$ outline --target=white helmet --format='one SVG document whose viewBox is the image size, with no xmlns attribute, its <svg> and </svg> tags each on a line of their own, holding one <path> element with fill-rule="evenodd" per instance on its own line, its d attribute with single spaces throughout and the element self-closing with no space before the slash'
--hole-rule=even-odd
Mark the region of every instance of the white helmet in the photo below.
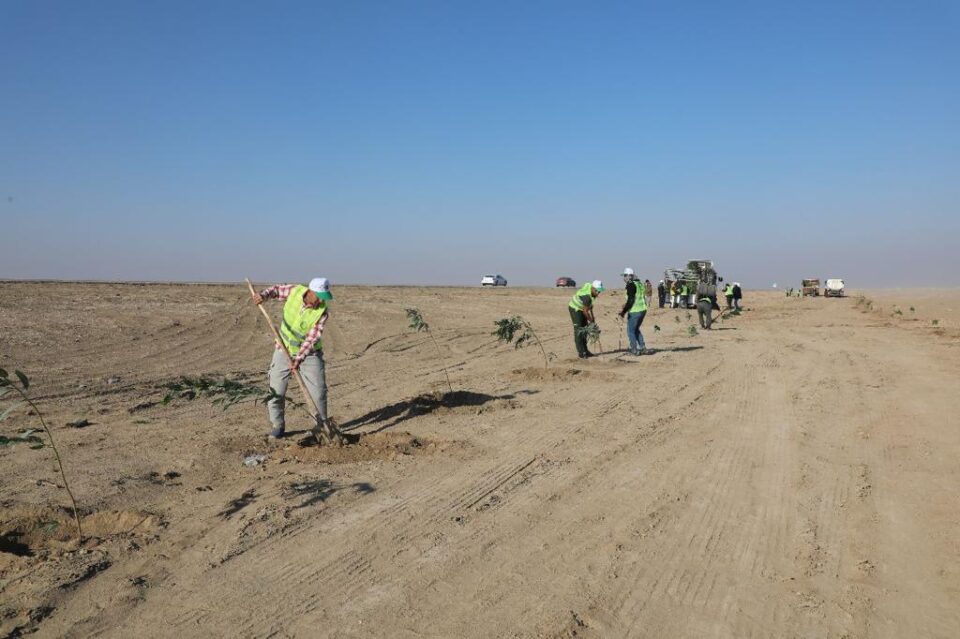
<svg viewBox="0 0 960 639">
<path fill-rule="evenodd" d="M 624 267 L 622 275 L 627 275 L 632 276 L 636 275 L 633 269 L 629 267 Z"/>
</svg>

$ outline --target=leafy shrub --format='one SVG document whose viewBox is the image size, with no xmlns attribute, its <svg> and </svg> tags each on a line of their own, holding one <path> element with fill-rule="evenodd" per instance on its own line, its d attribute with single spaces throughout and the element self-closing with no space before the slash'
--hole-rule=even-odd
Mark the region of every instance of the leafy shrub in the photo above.
<svg viewBox="0 0 960 639">
<path fill-rule="evenodd" d="M 536 343 L 540 350 L 543 356 L 546 369 L 549 364 L 549 358 L 543 347 L 539 338 L 531 325 L 522 316 L 516 315 L 509 318 L 505 318 L 495 321 L 496 330 L 491 334 L 497 336 L 499 342 L 513 343 L 516 349 L 518 349 L 532 342 Z"/>
</svg>

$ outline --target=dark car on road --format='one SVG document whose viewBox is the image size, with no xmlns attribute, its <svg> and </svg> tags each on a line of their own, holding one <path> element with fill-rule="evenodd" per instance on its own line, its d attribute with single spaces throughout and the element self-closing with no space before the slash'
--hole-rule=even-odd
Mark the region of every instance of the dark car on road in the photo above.
<svg viewBox="0 0 960 639">
<path fill-rule="evenodd" d="M 556 287 L 576 287 L 576 283 L 575 280 L 569 277 L 559 277 L 556 281 Z"/>
</svg>

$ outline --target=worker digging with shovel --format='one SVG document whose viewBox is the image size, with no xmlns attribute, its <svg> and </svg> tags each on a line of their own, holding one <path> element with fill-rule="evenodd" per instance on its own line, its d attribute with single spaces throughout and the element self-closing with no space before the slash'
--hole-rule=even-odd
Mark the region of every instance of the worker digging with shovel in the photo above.
<svg viewBox="0 0 960 639">
<path fill-rule="evenodd" d="M 259 306 L 267 299 L 285 300 L 282 325 L 276 333 L 280 336 L 268 371 L 269 383 L 273 395 L 267 402 L 268 416 L 273 427 L 267 439 L 275 441 L 285 436 L 285 394 L 290 376 L 298 371 L 302 380 L 302 389 L 308 393 L 316 409 L 317 423 L 311 431 L 319 443 L 321 433 L 336 432 L 327 416 L 327 390 L 325 378 L 325 366 L 321 338 L 325 325 L 329 318 L 328 302 L 333 299 L 328 279 L 319 277 L 310 281 L 309 285 L 297 284 L 276 285 L 265 289 L 258 294 L 253 292 L 253 301 Z"/>
</svg>

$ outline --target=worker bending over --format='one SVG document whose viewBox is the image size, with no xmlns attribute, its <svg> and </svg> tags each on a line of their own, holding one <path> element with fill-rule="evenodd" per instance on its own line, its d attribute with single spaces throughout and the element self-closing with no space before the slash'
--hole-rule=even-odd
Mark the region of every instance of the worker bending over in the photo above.
<svg viewBox="0 0 960 639">
<path fill-rule="evenodd" d="M 273 428 L 268 438 L 272 440 L 282 438 L 285 433 L 285 395 L 289 379 L 293 370 L 299 369 L 305 386 L 318 408 L 318 420 L 325 423 L 327 419 L 327 392 L 321 336 L 329 317 L 328 302 L 333 299 L 330 289 L 329 281 L 325 278 L 314 278 L 308 285 L 296 284 L 276 285 L 263 290 L 253 300 L 259 305 L 266 299 L 286 300 L 283 309 L 283 319 L 279 332 L 284 345 L 277 344 L 268 372 L 269 384 L 273 394 L 267 403 L 268 415 Z M 285 353 L 280 349 L 285 349 L 292 359 L 292 368 Z M 319 431 L 319 423 L 314 426 L 314 433 Z"/>
<path fill-rule="evenodd" d="M 575 344 L 579 358 L 587 358 L 592 356 L 587 347 L 587 338 L 583 331 L 589 324 L 595 323 L 595 317 L 593 311 L 594 300 L 604 289 L 601 280 L 595 280 L 591 283 L 584 284 L 574 295 L 568 305 L 571 318 L 573 323 Z"/>
</svg>

